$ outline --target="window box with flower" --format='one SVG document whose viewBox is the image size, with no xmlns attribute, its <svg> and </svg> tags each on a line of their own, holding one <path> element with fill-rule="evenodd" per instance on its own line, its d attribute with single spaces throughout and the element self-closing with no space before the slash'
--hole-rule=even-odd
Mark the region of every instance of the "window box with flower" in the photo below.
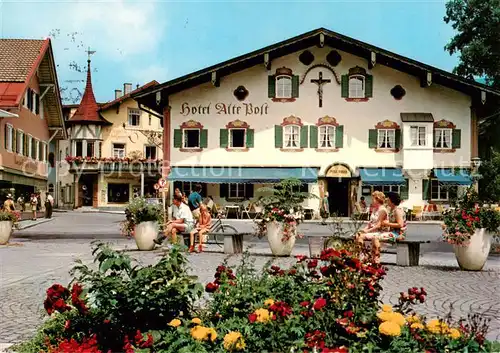
<svg viewBox="0 0 500 353">
<path fill-rule="evenodd" d="M 443 239 L 453 245 L 455 254 L 460 268 L 464 270 L 479 271 L 483 268 L 486 262 L 490 251 L 492 234 L 497 233 L 500 226 L 500 212 L 491 208 L 479 206 L 478 196 L 473 189 L 468 189 L 458 201 L 456 207 L 443 212 Z"/>
<path fill-rule="evenodd" d="M 258 191 L 258 202 L 263 206 L 262 219 L 256 221 L 259 237 L 266 236 L 268 240 L 272 253 L 276 256 L 289 256 L 293 249 L 297 237 L 300 237 L 297 227 L 301 218 L 296 216 L 302 211 L 301 203 L 305 200 L 316 196 L 306 192 L 299 191 L 302 183 L 299 179 L 289 178 L 281 181 L 272 187 L 260 188 Z"/>
</svg>

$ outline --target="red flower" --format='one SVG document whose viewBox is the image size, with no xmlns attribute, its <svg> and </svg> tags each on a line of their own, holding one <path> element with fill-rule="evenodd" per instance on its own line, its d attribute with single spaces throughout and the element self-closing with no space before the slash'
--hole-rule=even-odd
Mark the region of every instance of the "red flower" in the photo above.
<svg viewBox="0 0 500 353">
<path fill-rule="evenodd" d="M 322 353 L 348 353 L 348 348 L 347 348 L 343 346 L 342 347 L 332 348 L 322 348 L 324 349 L 320 352 Z"/>
<path fill-rule="evenodd" d="M 315 302 L 313 306 L 313 309 L 316 310 L 320 310 L 327 305 L 327 303 L 326 299 L 322 298 L 318 298 Z"/>
<path fill-rule="evenodd" d="M 71 325 L 71 321 L 70 320 L 66 320 L 64 327 L 65 330 L 68 330 L 69 329 Z"/>
<path fill-rule="evenodd" d="M 275 313 L 282 317 L 285 317 L 291 314 L 292 314 L 292 310 L 290 306 L 287 303 L 280 301 L 275 303 L 269 308 L 270 311 Z"/>
<path fill-rule="evenodd" d="M 205 290 L 206 292 L 211 293 L 215 292 L 219 287 L 218 285 L 212 282 L 211 282 L 206 285 Z"/>
<path fill-rule="evenodd" d="M 307 267 L 308 265 L 309 270 L 310 269 L 316 268 L 318 264 L 318 260 L 316 259 L 311 260 L 309 261 Z"/>
<path fill-rule="evenodd" d="M 296 258 L 298 263 L 302 262 L 307 259 L 307 256 L 303 255 L 297 255 Z"/>
<path fill-rule="evenodd" d="M 141 348 L 151 348 L 154 342 L 153 337 L 149 332 L 147 335 L 147 340 L 142 342 L 140 345 Z"/>
<path fill-rule="evenodd" d="M 254 323 L 257 319 L 257 315 L 254 313 L 248 315 L 248 320 L 249 318 L 250 323 Z"/>
<path fill-rule="evenodd" d="M 308 301 L 304 301 L 300 303 L 300 306 L 304 307 L 308 307 L 310 304 L 310 302 Z"/>
<path fill-rule="evenodd" d="M 354 314 L 350 309 L 349 311 L 345 311 L 343 315 L 345 316 L 343 317 L 351 318 L 355 315 Z"/>
</svg>

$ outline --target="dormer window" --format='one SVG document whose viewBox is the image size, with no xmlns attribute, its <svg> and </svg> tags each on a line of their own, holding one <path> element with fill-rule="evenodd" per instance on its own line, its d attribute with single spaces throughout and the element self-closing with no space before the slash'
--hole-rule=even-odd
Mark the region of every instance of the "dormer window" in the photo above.
<svg viewBox="0 0 500 353">
<path fill-rule="evenodd" d="M 268 76 L 268 97 L 277 102 L 293 102 L 299 95 L 299 78 L 297 75 L 293 75 L 292 70 L 284 67 L 277 69 L 274 75 Z"/>
<path fill-rule="evenodd" d="M 292 80 L 291 76 L 290 76 L 281 75 L 276 77 L 276 98 L 292 98 Z"/>
<path fill-rule="evenodd" d="M 348 74 L 342 76 L 341 82 L 342 92 L 342 97 L 349 101 L 367 101 L 373 94 L 373 76 L 366 73 L 365 69 L 358 66 L 350 69 Z"/>
<path fill-rule="evenodd" d="M 353 75 L 349 77 L 349 98 L 365 98 L 365 77 L 361 75 Z"/>
</svg>

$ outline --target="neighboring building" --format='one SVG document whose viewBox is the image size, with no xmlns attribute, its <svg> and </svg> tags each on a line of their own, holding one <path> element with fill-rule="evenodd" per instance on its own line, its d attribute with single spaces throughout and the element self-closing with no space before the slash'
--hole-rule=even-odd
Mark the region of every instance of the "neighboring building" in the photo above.
<svg viewBox="0 0 500 353">
<path fill-rule="evenodd" d="M 310 192 L 320 196 L 329 191 L 330 211 L 345 216 L 352 212 L 354 203 L 363 195 L 370 203 L 370 192 L 375 189 L 400 192 L 408 207 L 430 201 L 446 203 L 457 189 L 457 185 L 471 184 L 469 172 L 477 156 L 477 119 L 487 98 L 500 93 L 486 86 L 325 29 L 318 29 L 156 86 L 133 96 L 141 104 L 164 116 L 165 136 L 165 160 L 171 163 L 170 181 L 180 183 L 183 190 L 191 190 L 192 183 L 203 182 L 207 194 L 213 196 L 216 202 L 229 202 L 252 198 L 261 185 L 288 176 L 302 179 Z M 305 204 L 315 210 L 319 208 L 319 199 L 310 199 Z M 457 174 L 455 168 L 462 168 Z"/>
<path fill-rule="evenodd" d="M 79 106 L 67 106 L 67 122 L 69 139 L 63 142 L 59 152 L 64 160 L 64 168 L 67 172 L 60 186 L 61 201 L 69 208 L 89 207 L 103 209 L 123 209 L 134 195 L 155 195 L 154 185 L 160 176 L 158 167 L 162 154 L 161 147 L 154 144 L 162 141 L 162 129 L 158 118 L 141 110 L 136 101 L 130 95 L 159 83 L 153 81 L 132 91 L 132 84 L 124 83 L 124 92 L 116 89 L 114 101 L 102 104 L 97 103 L 93 92 L 89 61 L 85 91 Z"/>
<path fill-rule="evenodd" d="M 56 192 L 55 187 L 58 181 L 58 168 L 57 157 L 54 152 L 58 149 L 58 141 L 66 137 L 62 108 L 54 58 L 50 39 L 40 40 L 10 39 L 0 39 L 0 161 L 0 202 L 10 192 L 16 199 L 22 195 L 26 200 L 32 192 L 41 192 L 43 200 L 47 191 Z"/>
</svg>

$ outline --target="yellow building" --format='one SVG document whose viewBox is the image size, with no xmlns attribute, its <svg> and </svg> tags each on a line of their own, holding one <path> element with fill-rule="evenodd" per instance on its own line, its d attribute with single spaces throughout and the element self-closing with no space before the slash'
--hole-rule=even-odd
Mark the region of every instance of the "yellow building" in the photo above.
<svg viewBox="0 0 500 353">
<path fill-rule="evenodd" d="M 98 104 L 95 99 L 92 87 L 89 61 L 86 87 L 81 103 L 77 106 L 68 106 L 66 120 L 69 138 L 60 144 L 61 167 L 59 203 L 67 208 L 78 208 L 83 207 L 112 210 L 123 209 L 134 196 L 156 197 L 154 187 L 160 176 L 162 152 L 162 132 L 161 119 L 155 114 L 144 109 L 130 96 L 158 83 L 154 81 L 132 90 L 132 84 L 124 83 L 124 90 L 115 90 L 115 99 L 107 103 Z"/>
</svg>

